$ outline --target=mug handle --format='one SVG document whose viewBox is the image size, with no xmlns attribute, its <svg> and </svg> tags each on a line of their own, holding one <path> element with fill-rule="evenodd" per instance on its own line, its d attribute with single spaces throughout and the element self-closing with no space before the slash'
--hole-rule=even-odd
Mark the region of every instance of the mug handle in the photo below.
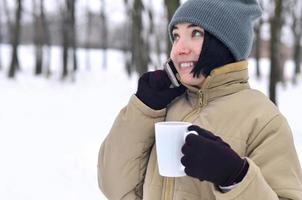
<svg viewBox="0 0 302 200">
<path fill-rule="evenodd" d="M 193 134 L 197 135 L 199 134 L 195 131 L 187 131 L 189 132 L 185 132 L 184 136 L 183 140 L 184 138 L 184 143 L 186 138 L 189 134 Z"/>
<path fill-rule="evenodd" d="M 189 134 L 193 134 L 197 135 L 199 134 L 195 131 L 189 131 L 184 133 L 184 139 L 183 137 L 184 141 L 184 143 L 186 138 Z M 185 167 L 181 164 L 181 170 L 184 171 Z"/>
</svg>

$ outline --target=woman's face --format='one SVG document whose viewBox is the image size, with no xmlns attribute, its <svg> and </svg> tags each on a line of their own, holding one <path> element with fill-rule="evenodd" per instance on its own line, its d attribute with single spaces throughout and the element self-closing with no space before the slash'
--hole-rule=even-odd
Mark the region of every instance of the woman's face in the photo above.
<svg viewBox="0 0 302 200">
<path fill-rule="evenodd" d="M 172 60 L 181 78 L 182 82 L 189 85 L 194 86 L 200 86 L 205 78 L 202 74 L 198 77 L 193 77 L 193 73 L 190 73 L 196 64 L 200 55 L 204 39 L 204 30 L 200 27 L 190 23 L 182 23 L 174 26 L 172 33 L 173 42 L 172 49 L 170 53 L 170 57 Z"/>
</svg>

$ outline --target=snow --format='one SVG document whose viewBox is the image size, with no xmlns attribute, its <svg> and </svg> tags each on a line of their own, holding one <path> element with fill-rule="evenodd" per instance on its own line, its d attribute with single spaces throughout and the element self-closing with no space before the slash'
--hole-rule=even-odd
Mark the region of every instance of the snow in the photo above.
<svg viewBox="0 0 302 200">
<path fill-rule="evenodd" d="M 77 200 L 87 199 L 94 200 L 106 199 L 98 188 L 96 167 L 99 147 L 109 130 L 118 112 L 128 101 L 131 94 L 136 91 L 137 75 L 127 76 L 123 66 L 123 55 L 118 51 L 112 50 L 108 51 L 108 67 L 107 71 L 101 65 L 102 61 L 101 52 L 96 50 L 90 50 L 91 66 L 90 72 L 86 69 L 85 62 L 86 53 L 79 49 L 79 64 L 80 68 L 75 82 L 59 80 L 60 54 L 60 49 L 56 47 L 52 49 L 52 65 L 53 76 L 48 80 L 42 77 L 34 77 L 32 65 L 33 61 L 33 48 L 29 46 L 23 46 L 20 50 L 20 58 L 22 70 L 17 76 L 16 80 L 10 80 L 6 78 L 7 67 L 0 72 L 0 89 L 1 93 L 0 108 L 0 156 L 1 160 L 0 169 L 0 199 L 11 200 L 62 200 L 70 199 Z M 281 112 L 286 116 L 293 131 L 296 147 L 302 162 L 302 125 L 299 121 L 301 107 L 299 103 L 302 99 L 301 87 L 301 76 L 300 78 L 300 86 L 293 87 L 290 83 L 285 90 L 282 86 L 278 87 L 279 103 Z M 251 85 L 267 94 L 267 79 L 255 80 L 254 75 L 254 61 L 250 60 Z M 0 46 L 3 60 L 6 67 L 9 62 L 10 49 L 6 46 Z M 268 74 L 269 65 L 267 61 L 263 59 L 263 74 Z M 293 68 L 292 62 L 288 62 L 288 77 Z"/>
</svg>

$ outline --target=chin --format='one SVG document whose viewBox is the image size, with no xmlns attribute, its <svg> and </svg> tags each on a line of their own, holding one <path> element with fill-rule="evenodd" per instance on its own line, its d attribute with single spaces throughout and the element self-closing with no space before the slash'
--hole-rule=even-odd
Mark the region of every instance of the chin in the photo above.
<svg viewBox="0 0 302 200">
<path fill-rule="evenodd" d="M 202 83 L 204 79 L 203 75 L 202 77 L 197 78 L 189 77 L 183 77 L 182 80 L 185 84 L 192 86 L 200 86 Z"/>
<path fill-rule="evenodd" d="M 198 83 L 196 81 L 188 80 L 184 79 L 183 82 L 188 85 L 194 86 Z"/>
</svg>

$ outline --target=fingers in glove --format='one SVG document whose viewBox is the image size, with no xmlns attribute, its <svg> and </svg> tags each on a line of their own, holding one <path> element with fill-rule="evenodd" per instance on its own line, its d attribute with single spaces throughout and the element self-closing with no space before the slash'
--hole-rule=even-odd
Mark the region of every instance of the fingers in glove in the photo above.
<svg viewBox="0 0 302 200">
<path fill-rule="evenodd" d="M 211 153 L 214 147 L 215 148 L 219 146 L 224 146 L 229 144 L 223 142 L 212 140 L 214 139 L 209 139 L 200 135 L 190 134 L 185 138 L 185 143 L 182 148 L 182 152 L 184 155 L 197 156 L 197 155 L 201 158 L 205 156 L 206 154 Z"/>
<path fill-rule="evenodd" d="M 143 85 L 146 87 L 155 88 L 153 89 L 161 90 L 169 87 L 171 83 L 165 71 L 161 70 L 155 70 L 157 71 L 148 72 L 144 73 L 139 79 L 139 82 L 138 80 L 139 85 Z"/>
<path fill-rule="evenodd" d="M 194 166 L 194 160 L 197 160 L 197 158 L 193 156 L 183 156 L 181 159 L 181 161 L 182 165 L 186 168 L 193 168 Z"/>
<path fill-rule="evenodd" d="M 187 175 L 193 177 L 198 178 L 200 178 L 198 179 L 202 181 L 201 177 L 198 176 L 202 173 L 202 169 L 193 167 L 186 166 L 184 170 Z"/>
<path fill-rule="evenodd" d="M 189 163 L 188 158 L 187 156 L 183 156 L 181 159 L 181 164 L 186 167 Z"/>
<path fill-rule="evenodd" d="M 201 136 L 193 134 L 189 134 L 185 139 L 185 144 L 183 145 L 181 150 L 184 155 L 189 156 L 198 156 L 202 157 L 202 156 L 207 150 L 203 148 L 207 148 L 207 141 L 204 140 L 209 140 L 201 137 Z"/>
<path fill-rule="evenodd" d="M 176 88 L 167 88 L 167 89 L 162 91 L 162 94 L 163 92 L 165 96 L 170 96 L 172 98 L 173 96 L 173 100 L 176 96 L 177 97 L 181 95 L 185 92 L 186 88 L 182 85 Z"/>
<path fill-rule="evenodd" d="M 189 168 L 185 168 L 184 170 L 187 175 L 193 177 L 198 177 L 198 173 L 194 172 L 196 171 Z"/>
<path fill-rule="evenodd" d="M 220 138 L 209 131 L 200 127 L 196 125 L 192 125 L 188 127 L 188 130 L 191 131 L 196 131 L 199 135 L 209 139 L 216 140 L 220 140 L 218 139 L 222 140 Z"/>
<path fill-rule="evenodd" d="M 164 70 L 155 70 L 157 71 L 150 72 L 149 82 L 151 87 L 161 90 L 167 88 L 171 85 L 171 82 L 168 76 Z"/>
<path fill-rule="evenodd" d="M 147 73 L 145 73 L 140 77 L 138 81 L 138 85 L 145 84 L 149 82 L 149 77 L 150 75 L 148 71 Z"/>
<path fill-rule="evenodd" d="M 228 144 L 221 139 L 220 137 L 215 135 L 211 132 L 196 125 L 192 125 L 188 127 L 188 130 L 191 131 L 195 131 L 201 136 L 211 140 L 218 141 L 224 144 L 229 147 L 230 147 L 229 144 Z"/>
<path fill-rule="evenodd" d="M 192 146 L 190 144 L 186 143 L 182 146 L 181 152 L 185 155 L 188 155 L 192 153 L 190 152 L 193 152 Z"/>
<path fill-rule="evenodd" d="M 199 135 L 194 134 L 190 134 L 186 136 L 185 141 L 185 145 L 188 145 L 194 148 L 195 147 L 197 147 L 203 144 L 205 142 L 201 141 L 204 139 Z"/>
</svg>

